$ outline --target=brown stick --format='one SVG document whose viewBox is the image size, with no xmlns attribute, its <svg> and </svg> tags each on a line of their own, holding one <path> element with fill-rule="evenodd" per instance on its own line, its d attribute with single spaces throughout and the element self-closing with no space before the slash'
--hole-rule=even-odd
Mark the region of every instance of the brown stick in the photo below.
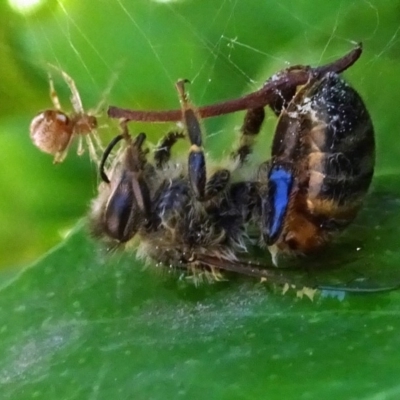
<svg viewBox="0 0 400 400">
<path fill-rule="evenodd" d="M 295 87 L 306 83 L 311 77 L 322 76 L 329 72 L 341 73 L 354 64 L 358 59 L 362 52 L 362 45 L 360 44 L 341 58 L 333 62 L 320 67 L 312 68 L 308 66 L 296 66 L 280 72 L 266 82 L 261 89 L 239 98 L 211 105 L 203 106 L 198 108 L 198 112 L 202 118 L 207 118 L 253 108 L 264 107 L 273 101 L 277 92 L 289 87 Z M 110 106 L 108 110 L 108 116 L 112 118 L 123 119 L 127 121 L 162 122 L 179 121 L 182 117 L 181 109 L 160 111 L 149 111 L 124 109 L 114 106 Z"/>
</svg>

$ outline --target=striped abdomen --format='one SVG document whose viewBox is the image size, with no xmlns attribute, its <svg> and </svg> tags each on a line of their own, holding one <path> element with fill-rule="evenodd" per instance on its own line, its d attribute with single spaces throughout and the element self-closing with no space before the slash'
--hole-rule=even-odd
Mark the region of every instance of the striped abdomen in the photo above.
<svg viewBox="0 0 400 400">
<path fill-rule="evenodd" d="M 327 242 L 334 233 L 340 231 L 352 221 L 360 208 L 362 200 L 368 189 L 373 175 L 375 154 L 373 126 L 368 112 L 358 93 L 336 74 L 330 73 L 319 80 L 311 82 L 300 89 L 279 119 L 272 147 L 272 159 L 267 170 L 267 196 L 263 200 L 262 214 L 264 239 L 273 251 L 291 251 L 306 253 L 317 249 Z"/>
</svg>

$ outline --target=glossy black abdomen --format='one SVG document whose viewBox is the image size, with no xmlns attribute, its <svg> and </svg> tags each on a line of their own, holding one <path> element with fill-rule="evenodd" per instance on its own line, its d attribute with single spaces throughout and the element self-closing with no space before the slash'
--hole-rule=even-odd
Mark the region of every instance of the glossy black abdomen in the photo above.
<svg viewBox="0 0 400 400">
<path fill-rule="evenodd" d="M 305 94 L 309 100 L 311 110 L 306 118 L 311 119 L 311 128 L 308 133 L 305 129 L 301 157 L 308 157 L 308 167 L 310 171 L 309 192 L 311 196 L 318 196 L 322 199 L 335 200 L 341 205 L 354 201 L 359 197 L 363 197 L 369 186 L 372 178 L 375 158 L 375 150 L 373 126 L 368 112 L 358 93 L 336 74 L 328 74 L 319 82 L 312 86 Z M 313 175 L 321 172 L 324 176 L 322 182 Z M 308 107 L 307 100 L 303 99 L 305 103 L 302 107 Z"/>
</svg>

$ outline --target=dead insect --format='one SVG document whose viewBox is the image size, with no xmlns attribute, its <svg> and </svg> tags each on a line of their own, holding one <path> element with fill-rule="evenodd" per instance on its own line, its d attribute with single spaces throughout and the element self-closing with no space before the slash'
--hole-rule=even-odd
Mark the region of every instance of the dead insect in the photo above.
<svg viewBox="0 0 400 400">
<path fill-rule="evenodd" d="M 229 271 L 271 280 L 276 283 L 352 292 L 373 292 L 396 289 L 397 285 L 386 287 L 378 285 L 372 287 L 316 285 L 305 281 L 297 282 L 288 271 L 269 268 L 249 258 L 248 249 L 255 244 L 250 232 L 255 228 L 261 241 L 269 247 L 276 265 L 278 253 L 308 253 L 320 249 L 351 222 L 360 208 L 362 200 L 371 182 L 374 166 L 374 135 L 370 116 L 360 96 L 337 74 L 322 67 L 309 75 L 309 79 L 300 86 L 292 82 L 281 90 L 272 92 L 268 103 L 279 117 L 272 147 L 271 159 L 257 167 L 243 180 L 241 168 L 247 163 L 255 138 L 263 124 L 265 102 L 255 103 L 247 111 L 241 131 L 240 143 L 227 166 L 211 169 L 204 156 L 200 112 L 189 102 L 184 89 L 184 81 L 179 81 L 177 86 L 181 102 L 181 117 L 186 133 L 169 132 L 156 149 L 153 162 L 148 160 L 148 151 L 144 149 L 145 134 L 141 133 L 134 140 L 128 132 L 125 120 L 122 124 L 123 132 L 111 142 L 104 153 L 100 166 L 101 182 L 98 197 L 93 202 L 90 217 L 91 229 L 94 235 L 107 241 L 116 247 L 137 247 L 137 255 L 162 265 L 184 270 L 197 277 L 201 274 L 218 280 L 220 271 Z M 187 136 L 191 144 L 188 161 L 170 160 L 171 149 L 178 140 Z M 107 169 L 111 153 L 120 140 L 125 144 L 122 149 L 114 158 Z M 284 71 L 278 75 L 278 79 L 284 75 Z"/>
<path fill-rule="evenodd" d="M 90 218 L 93 235 L 107 240 L 116 246 L 130 247 L 137 237 L 138 255 L 146 259 L 151 259 L 160 264 L 188 271 L 195 277 L 203 276 L 217 278 L 219 270 L 230 269 L 252 274 L 252 264 L 239 260 L 239 256 L 247 253 L 247 236 L 245 225 L 257 208 L 256 181 L 236 181 L 233 177 L 242 164 L 240 160 L 240 148 L 235 151 L 235 160 L 230 160 L 226 167 L 211 167 L 206 161 L 202 145 L 202 131 L 197 112 L 188 99 L 184 90 L 184 81 L 179 81 L 177 85 L 182 105 L 182 118 L 186 132 L 169 132 L 154 153 L 154 162 L 148 162 L 147 152 L 144 148 L 145 134 L 141 133 L 134 140 L 128 133 L 126 124 L 123 124 L 123 133 L 115 138 L 106 149 L 100 167 L 100 174 L 103 181 L 100 185 L 98 198 L 93 202 Z M 191 145 L 188 160 L 174 161 L 169 159 L 171 148 L 178 140 L 187 136 Z M 124 143 L 123 150 L 115 158 L 108 173 L 105 166 L 113 148 L 121 139 Z M 262 275 L 267 276 L 270 272 L 265 271 Z"/>
<path fill-rule="evenodd" d="M 55 90 L 52 77 L 49 74 L 50 95 L 54 108 L 43 111 L 34 117 L 30 125 L 30 136 L 33 142 L 41 151 L 54 155 L 54 163 L 60 163 L 65 159 L 70 145 L 74 138 L 78 137 L 78 148 L 77 152 L 80 156 L 84 152 L 83 145 L 83 138 L 85 138 L 91 159 L 97 163 L 99 160 L 98 152 L 102 153 L 103 149 L 97 131 L 97 118 L 95 117 L 100 107 L 92 114 L 84 111 L 81 99 L 75 83 L 73 79 L 63 71 L 59 71 L 71 92 L 71 103 L 73 108 L 73 112 L 69 114 L 63 111 L 57 94 Z"/>
<path fill-rule="evenodd" d="M 300 66 L 294 66 L 275 75 L 267 81 L 262 89 L 247 96 L 215 105 L 200 107 L 197 113 L 204 118 L 247 108 L 240 150 L 240 163 L 245 162 L 264 119 L 264 106 L 269 105 L 279 119 L 273 142 L 271 159 L 260 166 L 257 181 L 257 194 L 260 205 L 258 224 L 262 241 L 268 246 L 276 263 L 278 253 L 309 253 L 322 247 L 337 233 L 351 222 L 361 206 L 362 199 L 367 191 L 371 181 L 374 167 L 374 136 L 372 123 L 365 105 L 356 91 L 343 81 L 338 74 L 353 64 L 361 54 L 361 44 L 343 57 L 328 65 L 315 68 Z M 111 106 L 108 113 L 112 117 L 121 117 L 131 120 L 164 121 L 177 119 L 177 110 L 159 112 L 126 110 Z"/>
</svg>

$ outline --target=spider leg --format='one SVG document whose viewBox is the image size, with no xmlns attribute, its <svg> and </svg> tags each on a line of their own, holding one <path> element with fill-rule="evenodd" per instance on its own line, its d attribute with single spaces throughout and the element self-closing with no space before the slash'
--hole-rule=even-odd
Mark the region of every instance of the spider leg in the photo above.
<svg viewBox="0 0 400 400">
<path fill-rule="evenodd" d="M 76 113 L 82 114 L 85 112 L 84 111 L 81 99 L 77 88 L 75 82 L 67 73 L 62 70 L 59 70 L 64 80 L 68 86 L 71 92 L 71 101 L 73 108 Z"/>
<path fill-rule="evenodd" d="M 53 161 L 53 164 L 57 164 L 63 162 L 66 157 L 68 153 L 69 148 L 73 140 L 73 135 L 72 133 L 69 137 L 69 140 L 67 144 L 66 142 L 65 148 L 55 153 Z"/>
<path fill-rule="evenodd" d="M 82 156 L 84 153 L 83 141 L 83 137 L 82 135 L 78 135 L 78 143 L 77 154 L 80 156 Z"/>
<path fill-rule="evenodd" d="M 226 169 L 217 170 L 210 178 L 207 183 L 206 164 L 205 157 L 202 145 L 202 132 L 199 117 L 195 108 L 190 102 L 186 94 L 184 86 L 187 80 L 179 80 L 176 85 L 181 102 L 182 118 L 191 144 L 188 163 L 189 173 L 189 180 L 191 188 L 198 201 L 207 201 L 213 197 L 227 186 L 230 178 L 230 171 Z"/>
<path fill-rule="evenodd" d="M 53 164 L 57 164 L 63 162 L 67 154 L 67 150 L 65 150 L 56 153 L 53 160 Z M 68 147 L 67 148 L 68 150 Z"/>
<path fill-rule="evenodd" d="M 236 150 L 233 151 L 232 156 L 233 159 L 238 159 L 241 166 L 245 161 L 246 162 L 248 155 L 252 152 L 252 148 L 254 144 L 256 137 L 260 131 L 265 117 L 265 111 L 263 107 L 247 110 L 241 130 L 241 134 L 240 138 L 239 145 Z"/>
<path fill-rule="evenodd" d="M 54 86 L 54 82 L 49 72 L 48 76 L 49 80 L 50 96 L 51 99 L 54 106 L 56 110 L 61 110 L 61 105 L 56 91 Z"/>
<path fill-rule="evenodd" d="M 85 139 L 86 143 L 89 150 L 90 159 L 96 163 L 97 165 L 100 163 L 100 159 L 95 146 L 90 136 L 86 134 Z M 94 138 L 98 139 L 99 138 L 95 135 L 90 135 Z M 99 150 L 102 150 L 102 146 L 100 144 Z M 98 145 L 99 145 L 99 143 L 95 143 Z"/>
<path fill-rule="evenodd" d="M 171 153 L 171 149 L 179 139 L 185 138 L 185 134 L 182 132 L 173 131 L 175 132 L 168 132 L 162 139 L 157 146 L 155 151 L 154 156 L 155 163 L 157 168 L 160 169 L 169 161 Z"/>
<path fill-rule="evenodd" d="M 95 143 L 95 145 L 101 153 L 104 151 L 104 148 L 98 133 L 96 129 L 89 134 L 91 135 Z"/>
</svg>

